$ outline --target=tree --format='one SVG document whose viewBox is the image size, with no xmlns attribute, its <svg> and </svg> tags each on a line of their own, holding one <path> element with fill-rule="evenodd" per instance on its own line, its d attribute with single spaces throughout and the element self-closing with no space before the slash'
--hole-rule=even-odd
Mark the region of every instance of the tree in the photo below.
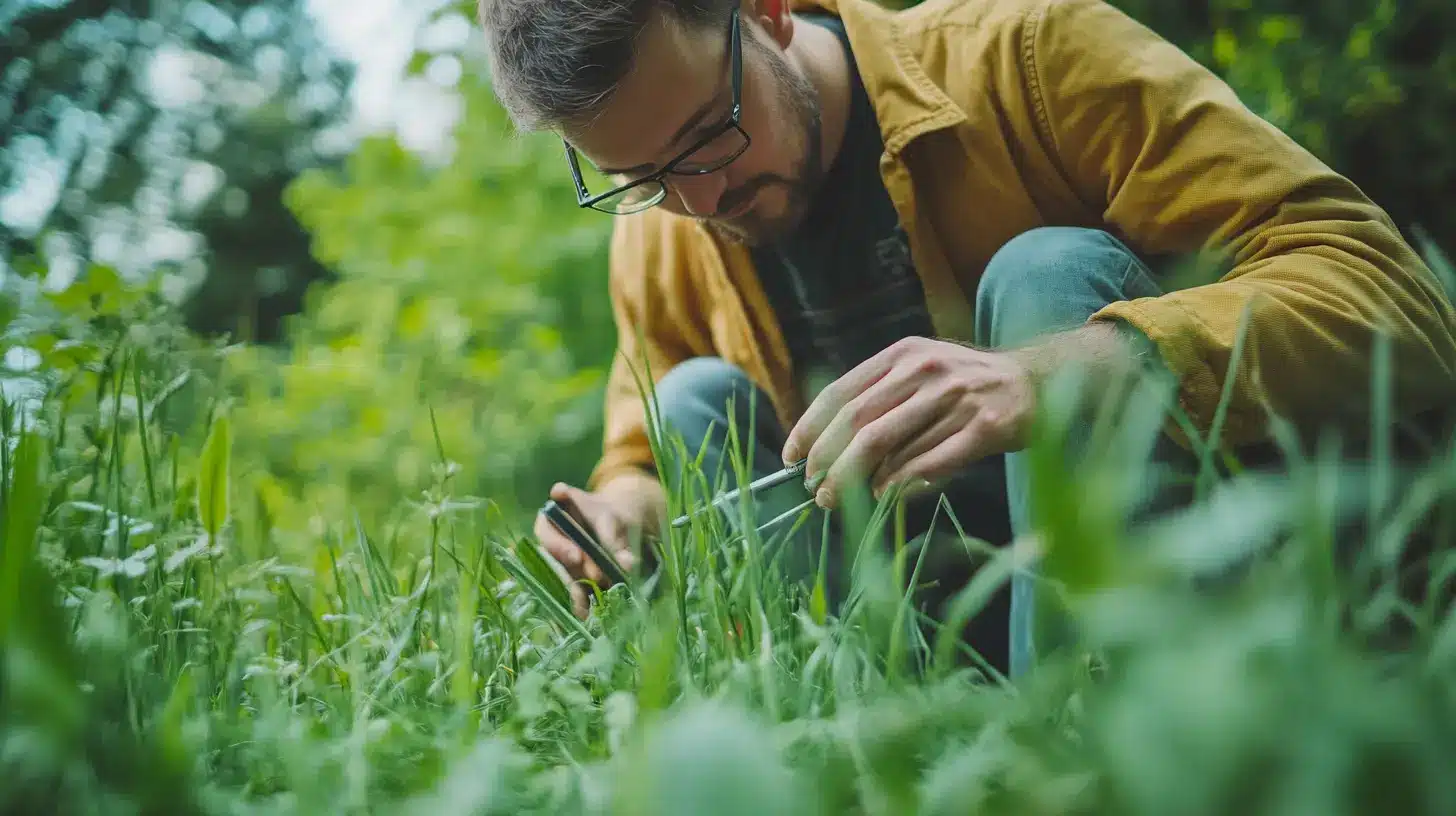
<svg viewBox="0 0 1456 816">
<path fill-rule="evenodd" d="M 113 267 L 130 280 L 161 272 L 168 292 L 184 305 L 192 327 L 207 332 L 230 332 L 265 341 L 279 339 L 280 319 L 300 307 L 305 287 L 328 274 L 310 255 L 306 234 L 282 202 L 282 191 L 303 169 L 335 163 L 348 144 L 345 126 L 351 70 L 322 44 L 301 0 L 194 0 L 63 0 L 45 3 L 29 0 L 0 14 L 0 48 L 5 55 L 0 84 L 0 242 L 5 257 L 42 255 L 59 283 L 94 262 Z"/>
</svg>

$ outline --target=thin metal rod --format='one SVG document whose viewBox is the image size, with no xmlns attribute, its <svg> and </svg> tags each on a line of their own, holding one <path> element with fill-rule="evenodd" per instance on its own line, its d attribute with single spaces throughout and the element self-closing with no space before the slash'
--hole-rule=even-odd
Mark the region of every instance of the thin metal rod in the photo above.
<svg viewBox="0 0 1456 816">
<path fill-rule="evenodd" d="M 795 516 L 810 506 L 815 504 L 815 499 L 812 497 L 790 510 L 785 512 L 756 528 L 756 532 L 760 533 L 788 518 Z"/>
<path fill-rule="evenodd" d="M 775 487 L 801 477 L 807 465 L 807 459 L 802 459 L 797 462 L 781 470 L 750 482 L 745 488 L 735 488 L 721 494 L 707 505 L 699 508 L 686 515 L 680 516 L 672 522 L 672 528 L 679 528 L 687 524 L 694 518 L 711 508 L 718 508 L 737 499 L 745 489 L 752 495 L 762 490 Z"/>
</svg>

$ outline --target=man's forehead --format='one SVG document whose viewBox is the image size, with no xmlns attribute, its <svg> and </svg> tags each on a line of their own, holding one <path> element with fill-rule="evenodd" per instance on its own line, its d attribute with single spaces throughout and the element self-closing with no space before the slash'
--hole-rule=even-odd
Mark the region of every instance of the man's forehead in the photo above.
<svg viewBox="0 0 1456 816">
<path fill-rule="evenodd" d="M 567 139 L 603 169 L 625 169 L 667 158 L 690 143 L 697 124 L 712 124 L 715 117 L 725 114 L 731 96 L 726 49 L 729 37 L 726 24 L 720 36 L 682 26 L 658 13 L 637 39 L 632 67 L 599 114 Z"/>
</svg>

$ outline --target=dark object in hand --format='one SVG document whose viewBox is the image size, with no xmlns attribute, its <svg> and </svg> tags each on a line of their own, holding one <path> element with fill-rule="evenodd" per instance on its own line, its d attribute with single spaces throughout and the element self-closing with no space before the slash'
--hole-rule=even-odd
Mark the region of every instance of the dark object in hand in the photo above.
<svg viewBox="0 0 1456 816">
<path fill-rule="evenodd" d="M 588 523 L 576 513 L 571 512 L 569 505 L 564 505 L 552 499 L 547 501 L 541 511 L 555 528 L 572 540 L 597 566 L 611 582 L 630 585 L 627 573 L 606 548 L 599 541 Z"/>
</svg>

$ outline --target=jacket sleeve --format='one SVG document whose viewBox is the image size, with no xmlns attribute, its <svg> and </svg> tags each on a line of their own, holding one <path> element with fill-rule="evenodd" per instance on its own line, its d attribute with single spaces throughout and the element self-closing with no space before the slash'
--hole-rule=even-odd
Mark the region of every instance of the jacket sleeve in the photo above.
<svg viewBox="0 0 1456 816">
<path fill-rule="evenodd" d="M 588 479 L 588 489 L 595 490 L 620 475 L 633 470 L 656 473 L 646 422 L 649 396 L 638 387 L 659 380 L 668 370 L 681 361 L 706 352 L 710 336 L 702 313 L 687 282 L 691 266 L 688 245 L 662 214 L 652 211 L 617 218 L 609 248 L 609 292 L 617 333 L 617 349 L 608 373 L 604 402 L 603 454 Z"/>
<path fill-rule="evenodd" d="M 1224 82 L 1171 44 L 1101 0 L 1048 0 L 1033 6 L 1022 28 L 1022 57 L 1027 96 L 1040 140 L 1078 196 L 1132 246 L 1152 254 L 1215 252 L 1227 271 L 1216 281 L 1150 298 L 1112 304 L 1094 315 L 1093 320 L 1122 320 L 1147 334 L 1181 384 L 1178 401 L 1202 434 L 1210 428 L 1244 312 L 1249 320 L 1222 436 L 1226 444 L 1239 445 L 1263 438 L 1269 408 L 1299 425 L 1363 418 L 1371 398 L 1373 333 L 1383 328 L 1392 342 L 1396 410 L 1423 410 L 1451 401 L 1456 377 L 1456 315 L 1438 280 L 1401 236 L 1389 217 L 1354 185 L 1244 106 Z"/>
</svg>

